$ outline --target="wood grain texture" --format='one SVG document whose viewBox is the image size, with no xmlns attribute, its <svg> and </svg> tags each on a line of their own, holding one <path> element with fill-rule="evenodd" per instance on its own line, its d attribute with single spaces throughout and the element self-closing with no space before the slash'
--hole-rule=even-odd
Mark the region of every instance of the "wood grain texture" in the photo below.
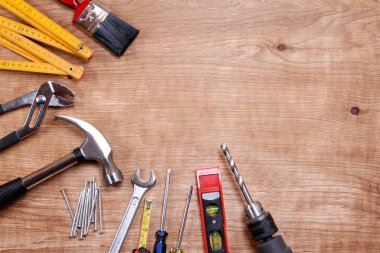
<svg viewBox="0 0 380 253">
<path fill-rule="evenodd" d="M 72 108 L 49 110 L 39 132 L 2 153 L 0 159 L 0 183 L 25 175 L 66 154 L 82 142 L 83 134 L 73 126 L 53 118 L 54 114 L 70 115 L 93 123 L 107 138 L 114 149 L 114 160 L 127 178 L 119 187 L 103 187 L 105 230 L 103 235 L 91 234 L 83 241 L 68 238 L 70 219 L 59 190 L 65 188 L 70 200 L 74 202 L 86 179 L 96 176 L 102 178 L 101 168 L 93 163 L 79 165 L 68 170 L 32 190 L 21 200 L 0 212 L 0 248 L 2 252 L 107 252 L 132 193 L 129 179 L 136 168 L 141 168 L 145 177 L 152 168 L 158 176 L 157 184 L 147 195 L 155 200 L 148 246 L 152 248 L 155 229 L 159 228 L 165 172 L 168 167 L 173 169 L 167 225 L 169 247 L 176 243 L 188 185 L 196 185 L 194 169 L 218 165 L 222 171 L 230 252 L 256 252 L 245 225 L 244 200 L 219 148 L 222 142 L 227 143 L 254 198 L 260 201 L 273 215 L 282 235 L 295 252 L 357 252 L 380 253 L 380 194 L 379 177 L 380 151 L 380 2 L 372 0 L 321 0 L 317 1 L 289 0 L 213 0 L 203 1 L 103 0 L 102 4 L 142 32 L 122 58 L 114 57 L 103 47 L 71 23 L 72 10 L 53 0 L 44 1 L 28 0 L 31 4 L 84 40 L 95 50 L 95 57 L 87 64 L 68 55 L 61 55 L 76 64 L 85 64 L 85 76 L 80 82 L 44 75 L 0 71 L 0 99 L 5 101 L 27 92 L 50 78 L 67 84 L 77 92 L 76 103 Z M 193 195 L 182 247 L 189 253 L 204 252 L 197 194 Z M 4 136 L 21 125 L 27 112 L 26 107 L 0 117 L 0 135 Z M 129 252 L 137 245 L 141 214 L 139 210 L 122 252 Z M 20 58 L 1 48 L 0 58 Z M 351 107 L 359 107 L 359 115 L 351 114 Z M 1 8 L 0 15 L 15 18 Z"/>
</svg>

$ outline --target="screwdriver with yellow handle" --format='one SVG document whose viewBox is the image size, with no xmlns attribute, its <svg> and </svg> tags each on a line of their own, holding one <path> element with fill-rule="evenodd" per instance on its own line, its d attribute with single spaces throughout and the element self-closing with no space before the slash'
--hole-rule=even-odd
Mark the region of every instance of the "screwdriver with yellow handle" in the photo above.
<svg viewBox="0 0 380 253">
<path fill-rule="evenodd" d="M 177 244 L 176 248 L 171 248 L 170 253 L 183 253 L 186 252 L 182 249 L 181 248 L 182 239 L 185 226 L 188 213 L 189 206 L 192 194 L 193 188 L 191 185 L 188 191 L 186 204 L 183 216 L 182 221 L 181 227 Z"/>
<path fill-rule="evenodd" d="M 139 239 L 139 243 L 137 249 L 132 250 L 132 253 L 151 253 L 146 247 L 147 243 L 150 220 L 152 211 L 152 207 L 153 201 L 149 199 L 146 199 L 145 201 L 143 215 L 142 222 Z"/>
</svg>

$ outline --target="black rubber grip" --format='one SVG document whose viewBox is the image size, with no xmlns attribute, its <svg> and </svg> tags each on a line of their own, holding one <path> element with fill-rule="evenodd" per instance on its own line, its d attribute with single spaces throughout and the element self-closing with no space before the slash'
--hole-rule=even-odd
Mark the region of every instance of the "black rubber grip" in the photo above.
<svg viewBox="0 0 380 253">
<path fill-rule="evenodd" d="M 150 251 L 145 248 L 138 248 L 140 249 L 135 249 L 131 252 L 134 253 L 152 253 Z"/>
<path fill-rule="evenodd" d="M 4 114 L 4 109 L 2 105 L 0 103 L 0 115 Z"/>
<path fill-rule="evenodd" d="M 252 234 L 254 240 L 257 241 L 263 240 L 267 238 L 269 238 L 278 231 L 278 229 L 275 223 L 273 218 L 269 212 L 266 212 L 264 218 L 257 220 L 248 221 L 247 225 L 248 225 L 250 233 Z"/>
<path fill-rule="evenodd" d="M 27 192 L 27 188 L 23 185 L 22 180 L 21 178 L 18 178 L 14 180 L 4 184 L 0 186 L 0 209 L 5 207 L 10 203 Z"/>
<path fill-rule="evenodd" d="M 282 236 L 275 236 L 275 237 L 268 241 L 258 245 L 259 246 L 257 246 L 260 253 L 292 253 L 292 252 L 291 248 L 287 247 L 284 240 L 283 240 Z"/>
<path fill-rule="evenodd" d="M 1 151 L 17 143 L 20 139 L 16 131 L 14 131 L 0 140 L 0 151 Z"/>
</svg>

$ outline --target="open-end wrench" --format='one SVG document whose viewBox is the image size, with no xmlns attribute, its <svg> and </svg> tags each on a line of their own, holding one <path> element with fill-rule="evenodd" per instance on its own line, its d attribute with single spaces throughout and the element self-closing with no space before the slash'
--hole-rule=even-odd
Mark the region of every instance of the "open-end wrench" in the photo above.
<svg viewBox="0 0 380 253">
<path fill-rule="evenodd" d="M 156 181 L 155 175 L 153 171 L 150 172 L 150 176 L 149 180 L 144 182 L 139 179 L 140 175 L 139 168 L 132 178 L 132 183 L 134 187 L 133 194 L 128 206 L 114 239 L 110 248 L 109 253 L 116 253 L 120 252 L 124 240 L 129 230 L 134 217 L 139 206 L 145 193 L 151 188 L 155 185 Z"/>
</svg>

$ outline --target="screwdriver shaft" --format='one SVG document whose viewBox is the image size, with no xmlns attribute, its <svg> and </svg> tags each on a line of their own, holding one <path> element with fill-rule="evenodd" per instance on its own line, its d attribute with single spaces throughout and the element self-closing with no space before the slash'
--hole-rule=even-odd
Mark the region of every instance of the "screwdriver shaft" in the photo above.
<svg viewBox="0 0 380 253">
<path fill-rule="evenodd" d="M 163 231 L 164 231 L 165 224 L 166 218 L 166 212 L 168 200 L 169 187 L 170 183 L 170 174 L 171 172 L 169 168 L 167 171 L 166 178 L 164 194 L 163 204 L 161 220 L 160 230 Z"/>
<path fill-rule="evenodd" d="M 166 253 L 166 247 L 167 247 L 166 243 L 166 239 L 168 235 L 168 233 L 163 229 L 165 228 L 166 212 L 168 200 L 169 187 L 170 183 L 170 169 L 167 170 L 165 186 L 163 203 L 161 221 L 160 228 L 156 233 L 156 240 L 154 246 L 153 253 Z"/>
<path fill-rule="evenodd" d="M 179 235 L 178 241 L 177 244 L 177 249 L 181 249 L 181 245 L 183 236 L 183 234 L 185 227 L 187 217 L 190 203 L 191 198 L 193 189 L 193 186 L 190 186 L 187 195 L 187 199 L 185 208 L 183 216 L 180 230 Z"/>
</svg>

